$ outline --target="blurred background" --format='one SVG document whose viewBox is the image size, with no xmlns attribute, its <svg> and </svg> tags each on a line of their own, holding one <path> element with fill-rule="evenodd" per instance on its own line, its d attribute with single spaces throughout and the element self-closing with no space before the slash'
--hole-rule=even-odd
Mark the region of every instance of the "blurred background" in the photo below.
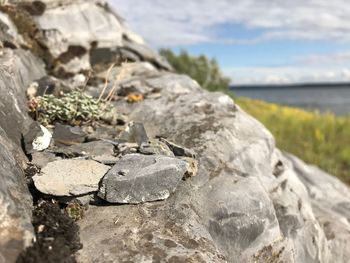
<svg viewBox="0 0 350 263">
<path fill-rule="evenodd" d="M 182 0 L 172 1 L 150 0 L 109 0 L 113 7 L 123 16 L 127 17 L 129 27 L 143 37 L 145 41 L 167 58 L 176 71 L 187 74 L 197 80 L 202 87 L 211 91 L 222 91 L 233 97 L 236 103 L 264 124 L 275 135 L 277 145 L 282 149 L 295 154 L 307 161 L 318 165 L 325 170 L 338 176 L 346 182 L 350 182 L 350 19 L 350 3 L 345 0 L 297 0 L 291 1 L 273 0 Z"/>
</svg>

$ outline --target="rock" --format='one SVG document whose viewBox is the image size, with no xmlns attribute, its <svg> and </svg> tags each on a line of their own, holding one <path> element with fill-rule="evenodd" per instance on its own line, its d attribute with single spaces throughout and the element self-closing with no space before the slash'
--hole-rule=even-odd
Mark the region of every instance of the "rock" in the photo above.
<svg viewBox="0 0 350 263">
<path fill-rule="evenodd" d="M 8 138 L 4 130 L 0 126 L 0 178 L 1 182 L 0 187 L 0 223 L 0 262 L 15 262 L 18 254 L 26 247 L 31 244 L 32 238 L 34 237 L 32 223 L 31 225 L 32 205 L 32 199 L 27 187 L 22 167 L 26 160 L 26 158 L 20 148 Z"/>
<path fill-rule="evenodd" d="M 114 126 L 101 125 L 103 126 L 99 126 L 94 129 L 93 129 L 90 127 L 83 127 L 84 132 L 88 133 L 87 134 L 87 141 L 93 141 L 105 139 L 113 139 L 117 136 L 118 128 Z"/>
<path fill-rule="evenodd" d="M 184 176 L 184 178 L 187 178 L 192 177 L 197 175 L 198 171 L 198 165 L 199 165 L 197 160 L 189 157 L 183 157 L 180 159 L 186 161 L 187 165 L 187 170 Z"/>
<path fill-rule="evenodd" d="M 150 92 L 150 88 L 148 87 L 144 84 L 142 84 L 140 80 L 134 80 L 136 81 L 131 81 L 121 85 L 117 92 L 118 95 L 121 96 L 125 97 L 129 95 L 130 94 L 142 94 L 143 96 Z"/>
<path fill-rule="evenodd" d="M 31 158 L 31 163 L 35 165 L 40 168 L 42 168 L 46 166 L 49 163 L 58 159 L 61 159 L 58 157 L 56 157 L 56 155 L 52 153 L 48 152 L 34 152 L 31 154 L 32 160 Z"/>
<path fill-rule="evenodd" d="M 110 168 L 110 167 L 91 160 L 85 160 L 72 159 L 68 160 L 59 160 L 49 163 L 42 169 L 40 174 L 32 177 L 36 188 L 43 193 L 56 196 L 77 196 L 93 192 L 98 190 L 98 184 L 100 180 Z"/>
<path fill-rule="evenodd" d="M 114 148 L 113 144 L 110 143 L 105 141 L 94 141 L 90 142 L 68 146 L 57 147 L 51 150 L 57 154 L 63 155 L 68 158 L 77 157 L 84 157 L 82 156 L 93 158 L 101 156 L 109 156 L 112 158 L 114 154 Z"/>
<path fill-rule="evenodd" d="M 140 204 L 136 210 L 129 206 L 121 206 L 112 211 L 98 207 L 91 207 L 86 216 L 98 220 L 99 224 L 94 224 L 83 219 L 81 223 L 82 229 L 83 243 L 87 246 L 96 248 L 94 254 L 83 248 L 78 258 L 92 258 L 98 262 L 109 261 L 136 261 L 155 258 L 162 252 L 162 258 L 172 258 L 177 251 L 177 261 L 190 256 L 191 247 L 179 251 L 178 240 L 194 239 L 196 250 L 209 249 L 198 255 L 197 261 L 210 262 L 267 262 L 275 260 L 283 260 L 287 262 L 327 262 L 330 257 L 326 236 L 315 216 L 307 192 L 298 178 L 275 148 L 273 137 L 262 125 L 245 113 L 228 97 L 220 93 L 208 93 L 200 89 L 197 83 L 185 76 L 165 73 L 158 77 L 146 78 L 144 83 L 160 90 L 161 96 L 155 100 L 146 99 L 141 103 L 131 107 L 130 119 L 143 123 L 149 137 L 162 136 L 178 145 L 193 149 L 197 154 L 199 165 L 197 175 L 177 185 L 176 191 L 157 208 L 151 209 L 145 204 Z M 113 227 L 110 234 L 96 236 L 96 232 L 102 231 L 111 217 L 121 218 L 116 225 L 133 229 L 127 240 L 123 244 L 127 244 L 123 253 L 114 253 L 111 249 L 116 247 L 113 235 L 123 236 L 122 228 Z M 275 177 L 278 160 L 286 164 L 285 170 L 279 169 L 280 176 Z M 164 239 L 171 240 L 174 248 L 164 248 Z M 102 186 L 98 195 L 106 196 L 106 190 Z M 141 250 L 146 245 L 151 248 L 146 251 Z M 179 231 L 166 231 L 174 227 Z M 126 221 L 128 217 L 137 219 Z M 146 238 L 152 232 L 152 237 Z M 220 255 L 219 259 L 213 255 Z"/>
<path fill-rule="evenodd" d="M 0 56 L 0 92 L 1 96 L 0 107 L 0 125 L 5 131 L 10 139 L 14 141 L 19 145 L 21 145 L 21 141 L 22 133 L 27 130 L 29 126 L 33 121 L 29 117 L 27 113 L 25 93 L 27 87 L 35 79 L 42 77 L 45 73 L 43 63 L 28 51 L 17 49 L 18 50 L 2 49 Z"/>
<path fill-rule="evenodd" d="M 123 49 L 125 49 L 134 53 L 138 55 L 144 60 L 149 61 L 159 68 L 162 69 L 168 70 L 172 70 L 172 68 L 170 64 L 162 57 L 156 53 L 146 45 L 135 42 L 133 42 L 127 39 L 123 39 Z"/>
<path fill-rule="evenodd" d="M 51 140 L 52 136 L 50 132 L 44 126 L 40 125 L 40 130 L 41 128 L 42 135 L 37 136 L 32 142 L 33 150 L 38 151 L 42 151 L 48 148 L 50 145 Z"/>
<path fill-rule="evenodd" d="M 26 153 L 29 154 L 35 152 L 35 151 L 33 148 L 33 142 L 35 139 L 36 138 L 44 135 L 44 134 L 38 122 L 32 122 L 28 128 L 28 130 L 23 136 L 23 141 Z"/>
<path fill-rule="evenodd" d="M 67 93 L 71 91 L 72 91 L 72 89 L 62 81 L 52 76 L 45 76 L 37 80 L 30 85 L 31 89 L 31 90 L 27 89 L 27 96 L 29 92 L 31 95 L 27 97 L 39 96 L 42 96 L 46 94 L 52 94 L 57 97 L 61 96 L 63 93 Z"/>
<path fill-rule="evenodd" d="M 53 138 L 55 141 L 56 146 L 57 144 L 72 145 L 81 143 L 85 141 L 87 134 L 83 131 L 81 127 L 77 126 L 71 127 L 73 126 L 68 125 L 64 125 L 56 122 L 53 134 Z"/>
<path fill-rule="evenodd" d="M 143 44 L 142 38 L 132 32 L 125 26 L 123 21 L 112 9 L 106 2 L 102 1 L 82 2 L 78 0 L 72 1 L 59 1 L 59 5 L 53 1 L 45 1 L 45 7 L 44 12 L 29 12 L 30 16 L 26 13 L 23 17 L 24 22 L 31 26 L 32 35 L 27 32 L 30 44 L 29 47 L 33 48 L 33 51 L 44 56 L 49 67 L 55 75 L 66 77 L 70 77 L 80 72 L 92 69 L 98 70 L 105 65 L 109 63 L 120 63 L 128 59 L 132 61 L 137 61 L 141 60 L 150 62 L 159 68 L 167 70 L 172 68 L 163 58 Z M 23 4 L 19 3 L 17 9 L 23 13 Z M 21 24 L 17 24 L 16 27 L 21 27 Z"/>
<path fill-rule="evenodd" d="M 114 165 L 119 159 L 118 157 L 108 154 L 101 154 L 103 155 L 92 156 L 92 159 L 100 163 L 108 165 Z"/>
<path fill-rule="evenodd" d="M 120 139 L 130 143 L 136 143 L 139 145 L 141 145 L 143 143 L 148 143 L 149 139 L 147 135 L 146 131 L 142 123 L 133 122 L 129 122 L 131 123 L 128 123 L 125 129 L 120 133 L 119 138 Z"/>
<path fill-rule="evenodd" d="M 168 198 L 170 194 L 174 192 L 186 171 L 186 163 L 178 159 L 157 155 L 153 155 L 149 156 L 136 154 L 130 154 L 122 157 L 103 178 L 98 194 L 98 196 L 111 203 L 142 203 L 150 201 L 163 200 Z"/>
<path fill-rule="evenodd" d="M 324 244 L 325 250 L 329 250 L 329 254 L 330 262 L 347 262 L 350 257 L 350 252 L 348 248 L 350 244 L 350 194 L 349 187 L 345 185 L 338 179 L 321 170 L 317 166 L 308 165 L 296 157 L 290 154 L 284 153 L 284 157 L 290 162 L 290 166 L 304 185 L 306 191 L 311 201 L 311 206 L 317 220 L 322 228 L 327 240 L 326 244 Z"/>
<path fill-rule="evenodd" d="M 157 140 L 150 140 L 149 143 L 142 143 L 139 148 L 139 152 L 146 155 L 157 155 L 174 156 L 174 154 L 169 148 L 166 144 L 161 141 Z"/>
<path fill-rule="evenodd" d="M 163 138 L 160 138 L 160 141 L 164 142 L 173 152 L 175 156 L 182 156 L 186 157 L 195 158 L 196 156 L 194 151 L 190 149 L 186 148 L 171 142 Z"/>
<path fill-rule="evenodd" d="M 138 144 L 136 143 L 128 143 L 120 142 L 116 144 L 116 151 L 118 155 L 124 155 L 133 153 L 137 153 L 139 148 Z"/>
<path fill-rule="evenodd" d="M 16 49 L 17 48 L 21 45 L 25 44 L 23 38 L 18 32 L 16 27 L 7 14 L 3 12 L 0 12 L 0 39 L 3 44 L 4 47 L 12 48 Z"/>
</svg>

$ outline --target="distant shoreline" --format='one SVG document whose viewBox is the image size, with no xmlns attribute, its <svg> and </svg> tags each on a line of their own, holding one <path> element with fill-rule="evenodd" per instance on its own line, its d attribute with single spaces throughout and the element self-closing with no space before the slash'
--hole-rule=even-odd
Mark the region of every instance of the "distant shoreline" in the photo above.
<svg viewBox="0 0 350 263">
<path fill-rule="evenodd" d="M 296 89 L 309 88 L 313 88 L 317 89 L 322 88 L 328 88 L 326 89 L 333 88 L 349 88 L 350 90 L 350 82 L 346 82 L 348 83 L 310 83 L 290 84 L 272 84 L 274 85 L 269 84 L 265 84 L 251 85 L 247 84 L 241 85 L 232 85 L 230 86 L 230 90 L 253 89 L 287 89 L 291 88 Z"/>
</svg>

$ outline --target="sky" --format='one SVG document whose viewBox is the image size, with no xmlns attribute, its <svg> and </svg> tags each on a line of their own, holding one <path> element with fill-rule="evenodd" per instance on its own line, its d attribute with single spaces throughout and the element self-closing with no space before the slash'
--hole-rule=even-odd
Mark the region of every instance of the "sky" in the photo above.
<svg viewBox="0 0 350 263">
<path fill-rule="evenodd" d="M 146 42 L 154 49 L 158 49 L 162 47 L 170 48 L 177 52 L 183 48 L 193 55 L 205 54 L 218 60 L 224 74 L 232 79 L 232 85 L 251 84 L 270 84 L 293 83 L 326 82 L 350 82 L 350 0 L 171 0 L 110 0 L 116 11 L 124 18 L 129 28 L 143 37 Z"/>
</svg>

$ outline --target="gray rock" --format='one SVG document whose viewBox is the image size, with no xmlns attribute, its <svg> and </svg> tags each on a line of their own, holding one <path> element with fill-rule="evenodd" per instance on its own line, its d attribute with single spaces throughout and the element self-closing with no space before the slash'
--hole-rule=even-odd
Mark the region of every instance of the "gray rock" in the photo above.
<svg viewBox="0 0 350 263">
<path fill-rule="evenodd" d="M 129 143 L 121 142 L 116 145 L 116 151 L 118 155 L 118 156 L 123 155 L 135 153 L 139 152 L 138 151 L 139 147 L 137 143 Z"/>
<path fill-rule="evenodd" d="M 120 133 L 119 138 L 120 139 L 130 143 L 136 143 L 139 145 L 141 145 L 143 143 L 148 143 L 149 139 L 147 135 L 146 131 L 142 123 L 135 122 L 131 122 L 129 123 L 128 123 L 125 129 Z"/>
<path fill-rule="evenodd" d="M 261 124 L 245 113 L 227 96 L 220 93 L 208 93 L 200 89 L 197 83 L 187 77 L 167 73 L 160 76 L 145 79 L 147 85 L 160 90 L 161 96 L 155 100 L 147 99 L 141 104 L 133 105 L 129 118 L 137 122 L 143 122 L 150 137 L 163 136 L 179 145 L 193 149 L 197 154 L 199 165 L 197 175 L 178 185 L 176 191 L 167 199 L 161 203 L 161 210 L 154 211 L 145 204 L 141 205 L 135 210 L 130 206 L 121 206 L 111 211 L 104 208 L 94 207 L 87 213 L 87 218 L 98 220 L 98 225 L 83 219 L 81 231 L 84 245 L 89 246 L 89 250 L 83 248 L 79 255 L 81 259 L 91 258 L 98 262 L 109 261 L 140 261 L 155 258 L 161 251 L 162 259 L 168 259 L 175 256 L 174 251 L 179 252 L 177 261 L 190 256 L 193 247 L 180 245 L 177 240 L 188 240 L 190 235 L 198 243 L 196 250 L 208 249 L 206 253 L 199 254 L 197 261 L 212 262 L 272 262 L 280 260 L 287 262 L 329 262 L 330 258 L 340 258 L 339 262 L 344 262 L 343 258 L 347 255 L 339 241 L 335 242 L 333 251 L 327 238 L 337 234 L 334 229 L 341 229 L 338 221 L 345 220 L 336 215 L 336 227 L 326 222 L 327 236 L 322 228 L 323 223 L 317 219 L 306 189 L 296 174 L 275 148 L 273 137 Z M 132 229 L 127 239 L 116 246 L 126 245 L 126 249 L 121 253 L 114 253 L 113 235 L 123 236 L 123 227 Z M 96 236 L 95 232 L 102 231 L 108 225 L 112 230 L 110 234 Z M 164 239 L 172 240 L 173 247 L 164 249 Z M 283 162 L 284 169 L 275 169 L 279 159 Z M 349 240 L 346 234 L 339 234 L 339 240 Z M 345 210 L 346 205 L 339 204 L 336 208 L 341 211 Z M 116 218 L 118 228 L 110 222 L 110 218 Z M 178 231 L 165 231 L 175 225 Z M 146 244 L 151 248 L 146 251 L 142 249 Z M 140 217 L 148 219 L 145 225 Z M 93 255 L 90 247 L 96 248 Z M 328 215 L 335 214 L 327 210 Z M 146 238 L 152 232 L 152 237 Z M 214 255 L 220 255 L 218 259 Z"/>
<path fill-rule="evenodd" d="M 34 185 L 40 192 L 56 196 L 77 196 L 97 191 L 99 182 L 110 168 L 110 167 L 91 160 L 66 159 L 68 160 L 59 160 L 49 163 L 42 169 L 40 174 L 33 176 Z"/>
<path fill-rule="evenodd" d="M 0 40 L 3 44 L 4 47 L 13 48 L 19 48 L 19 44 L 24 44 L 24 41 L 20 34 L 18 34 L 17 28 L 6 13 L 0 12 Z"/>
<path fill-rule="evenodd" d="M 197 160 L 190 157 L 181 157 L 181 161 L 182 160 L 186 161 L 187 165 L 187 170 L 184 176 L 184 178 L 187 178 L 192 177 L 197 175 L 198 171 L 198 165 L 199 165 Z"/>
<path fill-rule="evenodd" d="M 103 164 L 110 165 L 114 165 L 119 159 L 118 157 L 108 154 L 101 154 L 103 155 L 92 156 L 91 158 L 96 161 Z"/>
<path fill-rule="evenodd" d="M 31 244 L 32 238 L 34 237 L 32 223 L 31 225 L 32 203 L 32 199 L 27 187 L 23 171 L 23 167 L 26 161 L 26 158 L 20 148 L 8 138 L 4 130 L 0 126 L 0 178 L 1 182 L 0 187 L 0 223 L 0 231 L 1 235 L 0 244 L 0 262 L 15 262 L 18 254 L 26 247 Z"/>
<path fill-rule="evenodd" d="M 172 68 L 170 64 L 162 57 L 156 53 L 146 45 L 135 42 L 125 39 L 123 39 L 123 48 L 129 51 L 131 51 L 138 55 L 144 60 L 149 61 L 158 67 L 158 68 L 168 70 L 172 70 Z"/>
<path fill-rule="evenodd" d="M 329 250 L 331 262 L 348 262 L 350 256 L 350 252 L 348 248 L 350 244 L 350 194 L 349 187 L 333 176 L 326 173 L 315 166 L 306 164 L 295 156 L 285 153 L 284 156 L 291 163 L 290 166 L 304 185 L 304 188 L 310 199 L 313 212 L 322 229 L 327 240 L 324 245 L 328 251 Z"/>
<path fill-rule="evenodd" d="M 81 127 L 77 126 L 64 125 L 56 122 L 53 134 L 53 139 L 55 140 L 55 144 L 57 145 L 61 144 L 68 145 L 72 145 L 84 142 L 86 138 L 87 134 L 85 133 Z"/>
<path fill-rule="evenodd" d="M 79 157 L 95 157 L 104 155 L 113 156 L 114 154 L 114 148 L 113 144 L 110 143 L 105 141 L 94 141 L 90 142 L 79 144 L 69 146 L 65 146 L 57 147 L 51 150 L 53 152 L 57 154 L 63 155 L 68 158 Z"/>
<path fill-rule="evenodd" d="M 186 171 L 186 163 L 178 159 L 156 155 L 149 156 L 136 154 L 130 154 L 122 157 L 105 176 L 102 181 L 98 194 L 98 196 L 111 203 L 142 203 L 150 201 L 162 200 L 166 199 L 175 191 L 177 186 L 181 180 Z"/>
<path fill-rule="evenodd" d="M 174 154 L 169 148 L 166 144 L 161 141 L 157 140 L 151 140 L 147 143 L 142 143 L 139 148 L 139 152 L 146 155 L 160 155 L 171 156 L 175 156 Z"/>
<path fill-rule="evenodd" d="M 30 52 L 19 49 L 13 50 L 2 48 L 0 51 L 0 92 L 1 96 L 0 103 L 0 193 L 0 231 L 1 235 L 0 248 L 0 262 L 15 262 L 17 256 L 26 246 L 30 245 L 33 236 L 33 228 L 31 223 L 32 205 L 31 196 L 27 188 L 23 170 L 25 168 L 27 160 L 20 147 L 21 143 L 22 135 L 33 121 L 27 115 L 25 92 L 26 88 L 33 80 L 42 76 L 45 74 L 44 67 L 40 60 L 34 57 Z"/>
<path fill-rule="evenodd" d="M 14 140 L 19 146 L 21 143 L 21 139 L 22 133 L 24 133 L 28 130 L 29 126 L 33 121 L 28 117 L 27 112 L 25 93 L 27 86 L 35 79 L 42 77 L 45 73 L 43 63 L 29 52 L 18 49 L 17 50 L 1 49 L 0 56 L 0 92 L 1 96 L 0 105 L 0 125 L 5 131 L 10 139 Z"/>
<path fill-rule="evenodd" d="M 122 84 L 118 90 L 117 93 L 119 96 L 124 96 L 124 97 L 130 94 L 135 93 L 145 95 L 149 92 L 150 92 L 150 88 L 144 84 L 139 80 L 134 80 L 136 81 L 132 81 Z"/>
<path fill-rule="evenodd" d="M 53 72 L 57 75 L 67 77 L 71 76 L 85 70 L 89 70 L 93 67 L 97 70 L 107 64 L 115 62 L 119 63 L 129 59 L 132 61 L 148 61 L 159 68 L 168 70 L 172 68 L 167 61 L 147 47 L 143 42 L 142 38 L 129 30 L 124 24 L 123 19 L 119 17 L 105 1 L 95 1 L 83 2 L 79 0 L 73 1 L 45 1 L 45 12 L 29 12 L 33 16 L 28 18 L 28 24 L 34 24 L 37 33 L 35 39 L 31 40 L 43 49 L 42 50 L 49 65 L 53 68 Z"/>
<path fill-rule="evenodd" d="M 46 166 L 49 163 L 56 160 L 61 159 L 58 157 L 56 157 L 56 155 L 52 153 L 43 151 L 45 152 L 35 152 L 31 154 L 32 159 L 31 162 L 33 164 L 40 168 L 42 168 Z"/>
<path fill-rule="evenodd" d="M 37 122 L 33 122 L 29 125 L 28 130 L 23 136 L 23 141 L 26 153 L 29 154 L 35 152 L 35 151 L 32 144 L 36 137 L 43 136 L 44 133 L 40 127 L 40 124 Z"/>
<path fill-rule="evenodd" d="M 169 141 L 164 138 L 160 138 L 160 141 L 164 142 L 167 146 L 171 149 L 175 156 L 181 156 L 186 157 L 195 158 L 196 156 L 195 152 L 192 150 L 181 146 L 176 144 Z"/>
</svg>

